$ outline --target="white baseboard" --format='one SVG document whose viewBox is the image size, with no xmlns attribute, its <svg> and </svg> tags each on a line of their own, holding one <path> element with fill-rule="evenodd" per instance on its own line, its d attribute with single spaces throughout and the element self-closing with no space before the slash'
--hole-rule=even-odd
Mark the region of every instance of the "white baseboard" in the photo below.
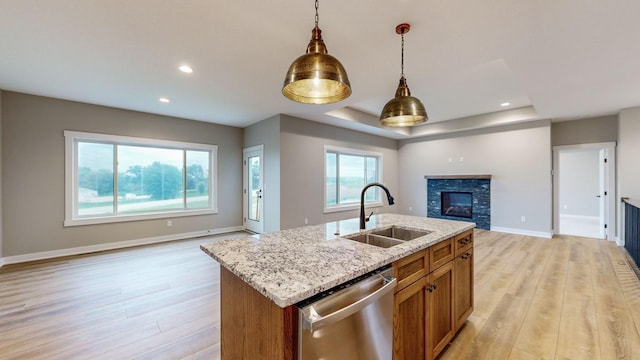
<svg viewBox="0 0 640 360">
<path fill-rule="evenodd" d="M 553 237 L 553 233 L 551 232 L 542 232 L 534 231 L 519 229 L 511 228 L 497 227 L 491 226 L 491 231 L 501 232 L 522 235 L 531 236 L 545 238 L 549 238 L 549 239 Z"/>
<path fill-rule="evenodd" d="M 102 251 L 118 249 L 136 246 L 152 244 L 205 236 L 234 232 L 239 231 L 243 231 L 244 227 L 240 226 L 214 229 L 201 231 L 177 234 L 139 239 L 79 247 L 19 255 L 0 258 L 0 266 L 7 264 L 11 264 L 62 257 L 67 256 L 84 254 Z"/>
</svg>

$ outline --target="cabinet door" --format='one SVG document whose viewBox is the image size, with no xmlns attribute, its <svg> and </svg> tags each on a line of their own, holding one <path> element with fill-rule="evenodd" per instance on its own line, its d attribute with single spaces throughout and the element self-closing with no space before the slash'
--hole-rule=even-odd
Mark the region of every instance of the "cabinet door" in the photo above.
<svg viewBox="0 0 640 360">
<path fill-rule="evenodd" d="M 456 257 L 454 267 L 454 313 L 456 321 L 456 331 L 462 326 L 473 310 L 474 298 L 474 272 L 473 274 L 474 268 L 473 248 L 469 248 L 466 252 L 461 254 Z"/>
<path fill-rule="evenodd" d="M 427 322 L 427 359 L 434 359 L 447 345 L 454 335 L 454 328 L 455 324 L 453 310 L 453 286 L 454 274 L 453 261 L 450 261 L 430 274 L 427 278 L 427 303 L 428 307 Z"/>
<path fill-rule="evenodd" d="M 401 360 L 426 359 L 426 335 L 425 331 L 426 321 L 426 291 L 427 279 L 424 277 L 395 294 L 394 299 L 393 344 L 393 360 Z"/>
<path fill-rule="evenodd" d="M 393 263 L 394 273 L 397 280 L 396 292 L 403 289 L 417 280 L 426 276 L 429 271 L 429 254 L 428 250 L 423 250 L 399 260 Z"/>
<path fill-rule="evenodd" d="M 473 228 L 470 230 L 456 236 L 455 239 L 455 255 L 457 256 L 461 254 L 473 246 L 474 234 Z"/>
</svg>

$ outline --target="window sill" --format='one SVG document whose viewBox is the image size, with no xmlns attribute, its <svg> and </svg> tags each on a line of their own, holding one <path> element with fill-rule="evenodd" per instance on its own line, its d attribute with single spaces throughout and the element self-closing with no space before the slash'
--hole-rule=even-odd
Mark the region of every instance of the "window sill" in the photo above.
<svg viewBox="0 0 640 360">
<path fill-rule="evenodd" d="M 218 209 L 200 209 L 198 210 L 155 213 L 145 214 L 123 215 L 108 217 L 84 218 L 70 219 L 64 220 L 64 227 L 80 226 L 87 225 L 136 221 L 183 217 L 190 216 L 218 214 Z"/>
<path fill-rule="evenodd" d="M 351 204 L 349 205 L 326 207 L 324 209 L 324 214 L 331 213 L 347 211 L 358 210 L 360 209 L 360 204 Z M 376 202 L 374 203 L 365 203 L 365 208 L 375 208 L 382 207 L 384 203 L 380 202 Z"/>
</svg>

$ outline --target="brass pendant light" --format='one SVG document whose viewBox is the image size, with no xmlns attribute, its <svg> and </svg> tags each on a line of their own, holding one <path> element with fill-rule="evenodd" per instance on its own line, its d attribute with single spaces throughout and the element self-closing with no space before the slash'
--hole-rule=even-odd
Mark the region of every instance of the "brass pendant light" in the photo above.
<svg viewBox="0 0 640 360">
<path fill-rule="evenodd" d="M 318 0 L 315 0 L 315 26 L 312 31 L 312 36 L 305 54 L 297 58 L 290 66 L 285 78 L 282 90 L 284 96 L 294 101 L 307 104 L 327 104 L 336 102 L 346 99 L 351 93 L 350 83 L 344 68 L 338 60 L 329 54 L 321 36 L 321 31 L 318 26 Z"/>
<path fill-rule="evenodd" d="M 396 33 L 401 35 L 402 40 L 401 45 L 401 76 L 397 90 L 394 98 L 387 102 L 382 111 L 380 117 L 380 121 L 381 125 L 389 127 L 404 127 L 417 125 L 428 121 L 428 116 L 425 107 L 419 99 L 412 97 L 404 75 L 404 34 L 408 33 L 410 29 L 410 25 L 406 23 L 396 26 Z"/>
</svg>

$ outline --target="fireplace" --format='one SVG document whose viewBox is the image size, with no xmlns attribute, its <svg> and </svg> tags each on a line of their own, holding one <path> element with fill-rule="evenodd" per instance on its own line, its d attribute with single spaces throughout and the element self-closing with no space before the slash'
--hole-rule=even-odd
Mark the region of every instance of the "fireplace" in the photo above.
<svg viewBox="0 0 640 360">
<path fill-rule="evenodd" d="M 431 218 L 436 218 L 460 221 L 470 221 L 476 223 L 476 228 L 489 230 L 491 226 L 491 175 L 425 175 L 427 182 L 427 216 Z"/>
<path fill-rule="evenodd" d="M 467 218 L 472 219 L 473 197 L 471 192 L 465 192 L 443 191 L 441 194 L 441 215 Z"/>
</svg>

